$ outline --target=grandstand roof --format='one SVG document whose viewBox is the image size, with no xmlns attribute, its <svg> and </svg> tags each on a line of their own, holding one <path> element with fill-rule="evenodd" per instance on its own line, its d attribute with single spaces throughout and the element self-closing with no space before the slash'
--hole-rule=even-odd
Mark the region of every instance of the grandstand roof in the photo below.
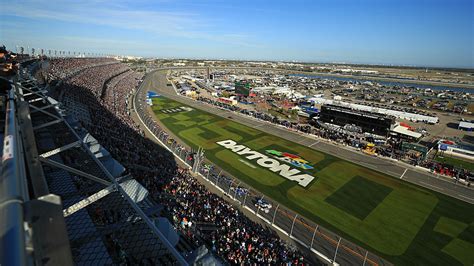
<svg viewBox="0 0 474 266">
<path fill-rule="evenodd" d="M 420 133 L 409 130 L 406 127 L 399 125 L 392 129 L 393 132 L 403 135 L 408 136 L 413 138 L 418 139 L 422 137 L 422 134 Z"/>
<path fill-rule="evenodd" d="M 462 121 L 459 123 L 459 128 L 466 129 L 471 130 L 469 129 L 474 129 L 474 123 L 470 122 Z"/>
<path fill-rule="evenodd" d="M 356 104 L 333 100 L 321 98 L 311 98 L 308 100 L 317 104 L 333 104 L 348 107 L 353 109 L 366 111 L 374 113 L 385 114 L 394 116 L 400 119 L 405 119 L 420 122 L 437 123 L 439 119 L 435 116 L 431 116 L 419 114 L 405 112 L 383 108 L 374 107 L 360 104 Z"/>
<path fill-rule="evenodd" d="M 388 115 L 384 114 L 375 113 L 366 111 L 365 110 L 353 109 L 349 107 L 336 105 L 328 104 L 327 104 L 322 107 L 322 111 L 324 109 L 330 109 L 339 111 L 351 114 L 355 114 L 366 117 L 371 118 L 382 120 L 387 118 L 390 117 L 393 119 L 393 115 L 392 117 Z"/>
</svg>

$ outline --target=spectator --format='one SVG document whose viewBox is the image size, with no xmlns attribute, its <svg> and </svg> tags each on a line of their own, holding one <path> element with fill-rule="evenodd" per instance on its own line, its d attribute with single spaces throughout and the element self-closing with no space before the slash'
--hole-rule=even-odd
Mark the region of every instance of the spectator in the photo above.
<svg viewBox="0 0 474 266">
<path fill-rule="evenodd" d="M 52 60 L 49 73 L 50 81 L 60 79 L 59 85 L 51 92 L 51 96 L 57 99 L 82 122 L 84 126 L 116 159 L 122 163 L 133 177 L 148 189 L 153 199 L 164 205 L 168 216 L 176 228 L 197 244 L 205 244 L 211 250 L 231 264 L 284 264 L 305 265 L 304 259 L 299 252 L 285 244 L 275 233 L 252 221 L 220 197 L 210 192 L 195 179 L 187 169 L 176 168 L 173 157 L 154 147 L 154 143 L 144 137 L 144 133 L 131 117 L 129 111 L 130 98 L 143 76 L 131 70 L 125 65 L 111 60 L 95 59 L 62 59 Z M 145 118 L 145 122 L 154 133 L 164 139 L 192 163 L 195 156 L 193 152 L 180 145 L 167 134 L 144 109 L 144 105 L 139 105 L 138 110 Z M 97 225 L 111 224 L 121 219 L 118 213 L 108 211 L 97 207 L 92 215 Z M 129 261 L 129 257 L 114 240 L 113 233 L 107 237 L 108 250 L 122 261 Z M 200 226 L 204 223 L 216 227 L 211 233 L 202 233 Z M 142 138 L 130 138 L 138 133 Z M 77 181 L 76 185 L 83 186 L 82 182 Z"/>
</svg>

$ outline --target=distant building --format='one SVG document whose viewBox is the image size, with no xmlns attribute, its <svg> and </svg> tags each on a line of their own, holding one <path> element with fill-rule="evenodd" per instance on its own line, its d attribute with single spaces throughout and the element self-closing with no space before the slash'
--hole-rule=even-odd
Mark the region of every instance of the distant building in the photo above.
<svg viewBox="0 0 474 266">
<path fill-rule="evenodd" d="M 420 133 L 410 130 L 410 128 L 404 125 L 402 124 L 404 123 L 398 123 L 392 128 L 391 133 L 393 135 L 394 135 L 398 136 L 403 139 L 411 140 L 416 141 L 414 140 L 419 140 L 423 135 Z"/>
<path fill-rule="evenodd" d="M 395 117 L 374 113 L 367 112 L 353 109 L 345 107 L 333 105 L 322 105 L 320 115 L 320 121 L 327 123 L 334 124 L 340 126 L 351 125 L 355 125 L 361 128 L 365 132 L 382 136 L 387 136 L 395 122 Z"/>
<path fill-rule="evenodd" d="M 452 141 L 448 140 L 446 140 L 440 139 L 438 143 L 438 150 L 450 155 L 467 159 L 474 161 L 474 146 L 466 143 L 456 143 Z"/>
</svg>

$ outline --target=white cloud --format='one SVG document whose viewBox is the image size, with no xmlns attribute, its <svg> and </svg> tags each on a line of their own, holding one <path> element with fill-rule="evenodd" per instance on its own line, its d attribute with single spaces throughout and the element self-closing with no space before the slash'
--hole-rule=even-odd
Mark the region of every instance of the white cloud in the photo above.
<svg viewBox="0 0 474 266">
<path fill-rule="evenodd" d="M 4 14 L 33 19 L 43 19 L 56 21 L 82 23 L 101 26 L 108 26 L 124 30 L 135 30 L 149 33 L 155 36 L 161 37 L 165 36 L 192 39 L 201 39 L 250 47 L 255 46 L 259 46 L 246 42 L 251 37 L 247 34 L 241 33 L 212 33 L 212 23 L 198 14 L 191 12 L 185 12 L 135 9 L 130 9 L 126 3 L 122 1 L 115 2 L 98 0 L 94 1 L 80 2 L 70 2 L 62 0 L 56 0 L 47 2 L 32 0 L 19 0 L 14 2 L 3 4 L 0 14 Z"/>
</svg>

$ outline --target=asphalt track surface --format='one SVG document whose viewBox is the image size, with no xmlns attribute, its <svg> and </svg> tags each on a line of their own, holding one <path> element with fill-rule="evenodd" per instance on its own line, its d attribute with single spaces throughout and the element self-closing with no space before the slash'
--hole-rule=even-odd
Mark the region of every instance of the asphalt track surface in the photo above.
<svg viewBox="0 0 474 266">
<path fill-rule="evenodd" d="M 275 135 L 311 148 L 315 150 L 324 152 L 366 167 L 423 187 L 433 190 L 469 203 L 474 204 L 474 189 L 466 186 L 451 179 L 430 173 L 424 169 L 388 159 L 371 156 L 364 154 L 349 147 L 335 144 L 327 140 L 299 132 L 295 132 L 283 127 L 259 120 L 255 119 L 251 117 L 215 107 L 205 103 L 199 102 L 177 94 L 172 87 L 167 86 L 166 71 L 156 71 L 147 75 L 147 82 L 144 82 L 144 89 L 156 92 L 174 100 L 184 103 L 188 105 L 235 121 L 270 134 Z"/>
<path fill-rule="evenodd" d="M 267 226 L 268 221 L 272 221 L 274 209 L 278 209 L 278 213 L 275 217 L 274 224 L 287 232 L 275 231 L 281 238 L 294 243 L 306 256 L 306 261 L 316 265 L 322 265 L 329 262 L 322 262 L 320 255 L 314 253 L 314 249 L 330 260 L 332 260 L 336 251 L 336 247 L 338 243 L 338 237 L 329 231 L 327 231 L 321 227 L 318 227 L 310 221 L 299 216 L 293 228 L 292 237 L 288 236 L 294 217 L 294 213 L 283 206 L 274 207 L 278 205 L 273 202 L 274 206 L 270 213 L 258 212 L 252 202 L 257 199 L 249 197 L 246 199 L 242 196 L 236 195 L 235 200 L 239 201 L 242 205 L 235 205 L 250 216 L 251 219 Z M 363 265 L 365 259 L 367 259 L 365 265 L 390 265 L 390 263 L 374 254 L 370 253 L 365 257 L 366 251 L 354 244 L 343 240 L 337 252 L 336 263 L 342 265 Z M 151 90 L 162 93 L 159 90 L 155 90 L 157 84 L 154 74 L 152 78 L 148 75 L 140 90 Z M 135 120 L 144 126 L 143 122 L 138 119 L 139 114 L 134 106 L 131 110 Z M 202 182 L 208 183 L 211 190 L 218 194 L 219 192 L 211 180 L 203 181 Z M 222 181 L 218 186 L 225 191 L 229 191 L 229 185 Z M 160 80 L 161 86 L 166 86 L 166 81 Z M 151 132 L 147 130 L 149 136 L 156 139 Z M 312 243 L 313 251 L 308 248 Z M 248 207 L 250 211 L 243 208 L 244 205 Z M 173 95 L 163 93 L 172 98 Z M 135 96 L 134 103 L 139 97 Z M 229 198 L 223 194 L 223 198 Z M 295 241 L 296 239 L 302 242 Z M 265 224 L 264 218 L 267 222 Z M 177 163 L 181 164 L 178 160 Z"/>
<path fill-rule="evenodd" d="M 154 91 L 164 96 L 191 106 L 238 122 L 260 130 L 292 141 L 310 147 L 315 150 L 322 151 L 328 153 L 378 171 L 383 172 L 392 176 L 457 198 L 470 203 L 474 203 L 474 191 L 466 187 L 440 177 L 428 173 L 424 170 L 415 168 L 383 159 L 366 155 L 343 146 L 330 143 L 323 139 L 296 132 L 293 132 L 285 128 L 255 119 L 250 117 L 214 107 L 176 94 L 172 86 L 167 86 L 166 70 L 160 70 L 148 74 L 145 79 L 142 85 L 142 89 L 148 91 Z M 347 243 L 341 245 L 338 250 L 336 262 L 341 265 L 362 265 L 364 258 L 359 255 L 355 255 L 355 253 L 364 254 L 356 246 Z M 314 244 L 314 248 L 331 259 L 334 253 L 337 242 L 333 239 L 327 238 L 323 235 L 318 235 Z M 299 223 L 295 225 L 292 235 L 296 238 L 305 243 L 310 243 L 314 230 L 303 223 Z M 288 231 L 288 227 L 291 227 L 292 216 L 277 215 L 275 219 L 275 224 L 286 225 L 281 227 Z M 375 257 L 370 253 L 371 264 L 391 264 L 386 261 Z M 271 218 L 271 213 L 267 214 L 261 213 L 267 220 Z M 284 208 L 280 206 L 283 212 L 287 212 Z M 256 207 L 250 205 L 251 210 Z"/>
</svg>

